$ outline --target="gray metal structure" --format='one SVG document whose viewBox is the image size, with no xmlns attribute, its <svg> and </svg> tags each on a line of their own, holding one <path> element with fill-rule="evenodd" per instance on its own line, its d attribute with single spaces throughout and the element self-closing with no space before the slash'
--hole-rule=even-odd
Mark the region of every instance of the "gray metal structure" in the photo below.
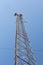
<svg viewBox="0 0 43 65">
<path fill-rule="evenodd" d="M 33 54 L 32 48 L 29 43 L 30 43 L 29 38 L 27 36 L 24 25 L 23 20 L 23 16 L 24 15 L 15 13 L 14 15 L 16 16 L 16 32 L 15 45 L 15 61 L 14 65 L 36 65 L 36 61 L 34 57 L 34 52 Z"/>
</svg>

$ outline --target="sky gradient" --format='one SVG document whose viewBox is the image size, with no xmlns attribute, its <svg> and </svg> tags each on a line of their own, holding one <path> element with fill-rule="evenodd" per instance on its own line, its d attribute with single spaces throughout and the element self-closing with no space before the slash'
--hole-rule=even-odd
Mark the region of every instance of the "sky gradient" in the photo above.
<svg viewBox="0 0 43 65">
<path fill-rule="evenodd" d="M 33 48 L 37 62 L 37 65 L 43 65 L 43 0 L 1 0 L 0 3 L 0 64 L 3 65 L 14 65 L 14 56 L 15 44 L 15 40 L 16 26 L 16 17 L 14 15 L 15 12 L 20 13 L 24 14 L 23 15 L 24 22 L 26 31 L 28 36 L 30 40 L 30 44 Z"/>
</svg>

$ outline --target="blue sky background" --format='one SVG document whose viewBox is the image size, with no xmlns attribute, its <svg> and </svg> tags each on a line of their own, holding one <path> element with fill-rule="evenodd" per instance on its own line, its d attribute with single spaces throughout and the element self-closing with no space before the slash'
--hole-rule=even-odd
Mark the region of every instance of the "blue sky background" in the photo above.
<svg viewBox="0 0 43 65">
<path fill-rule="evenodd" d="M 14 50 L 15 43 L 15 39 L 16 25 L 16 17 L 13 16 L 13 15 L 15 12 L 20 13 L 24 14 L 23 15 L 25 26 L 27 34 L 30 39 L 30 43 L 33 48 L 37 61 L 37 65 L 43 65 L 43 0 L 0 0 L 0 64 L 3 65 L 14 65 L 14 52 L 15 48 Z M 26 22 L 28 23 L 25 23 Z"/>
</svg>

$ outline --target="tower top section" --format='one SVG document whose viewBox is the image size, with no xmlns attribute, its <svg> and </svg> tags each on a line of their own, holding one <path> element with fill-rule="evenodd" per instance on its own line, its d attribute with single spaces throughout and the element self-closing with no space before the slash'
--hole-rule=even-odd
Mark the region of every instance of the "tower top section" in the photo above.
<svg viewBox="0 0 43 65">
<path fill-rule="evenodd" d="M 20 16 L 21 18 L 22 14 L 15 13 L 14 16 Z"/>
</svg>

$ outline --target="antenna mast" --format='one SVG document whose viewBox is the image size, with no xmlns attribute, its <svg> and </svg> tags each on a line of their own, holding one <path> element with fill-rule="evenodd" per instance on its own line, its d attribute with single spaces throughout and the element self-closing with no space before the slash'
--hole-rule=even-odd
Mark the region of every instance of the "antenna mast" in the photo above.
<svg viewBox="0 0 43 65">
<path fill-rule="evenodd" d="M 24 15 L 15 13 L 14 15 L 16 16 L 16 32 L 15 45 L 15 64 L 13 65 L 36 65 L 36 61 L 33 54 L 32 48 L 29 44 L 29 40 L 26 33 L 23 21 L 23 16 Z"/>
</svg>

